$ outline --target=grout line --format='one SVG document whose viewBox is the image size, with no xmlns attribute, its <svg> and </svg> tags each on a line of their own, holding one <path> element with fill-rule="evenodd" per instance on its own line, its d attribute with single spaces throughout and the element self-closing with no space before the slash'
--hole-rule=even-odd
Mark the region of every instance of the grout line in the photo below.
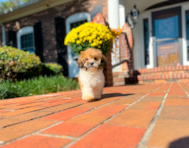
<svg viewBox="0 0 189 148">
<path fill-rule="evenodd" d="M 23 139 L 32 135 L 36 134 L 38 131 L 31 133 L 18 138 L 4 143 L 5 142 L 1 141 L 0 146 L 0 148 L 3 144 L 3 146 L 6 145 L 7 145 L 13 142 Z M 52 127 L 61 123 L 63 122 L 58 122 L 54 124 L 45 128 L 41 129 L 40 131 L 47 129 L 48 127 Z"/>
<path fill-rule="evenodd" d="M 63 135 L 64 136 L 55 135 L 45 134 L 41 133 L 37 133 L 37 135 L 46 136 L 47 137 L 51 137 L 62 138 L 74 140 L 78 138 L 71 137 L 69 136 L 65 136 Z"/>
<path fill-rule="evenodd" d="M 0 127 L 1 129 L 6 128 L 10 126 L 22 123 L 37 119 L 47 116 L 57 113 L 63 111 L 73 108 L 77 107 L 83 104 L 78 104 L 78 105 L 68 108 L 58 111 L 54 112 L 47 112 L 48 114 L 40 116 L 35 118 L 35 117 L 25 121 L 23 121 L 13 124 L 2 127 Z M 26 113 L 22 114 L 21 114 L 14 116 L 12 116 L 8 118 L 2 118 L 5 119 L 11 119 L 11 117 L 15 117 L 21 115 L 28 114 Z M 28 113 L 34 112 L 38 112 L 42 109 L 38 110 L 29 112 Z M 47 109 L 48 108 L 43 108 L 43 109 Z M 49 108 L 51 107 L 47 107 Z"/>
<path fill-rule="evenodd" d="M 159 118 L 161 112 L 164 106 L 165 101 L 168 95 L 169 90 L 170 91 L 172 84 L 171 82 L 170 86 L 163 99 L 158 110 L 157 111 L 148 128 L 144 134 L 142 138 L 137 147 L 138 148 L 146 148 L 147 146 L 147 144 L 149 140 L 151 135 L 156 123 L 158 118 Z"/>
<path fill-rule="evenodd" d="M 62 104 L 58 104 L 58 105 L 47 107 L 49 106 L 40 106 L 39 104 L 39 107 L 43 107 L 45 108 L 41 108 L 41 109 L 28 112 L 16 115 L 15 115 L 8 117 L 0 116 L 0 117 L 4 117 L 2 118 L 6 119 L 14 117 L 25 114 L 37 111 L 42 111 L 40 110 L 47 109 L 53 107 L 55 107 L 59 105 L 63 105 Z M 67 102 L 63 104 L 74 103 L 75 101 L 79 101 L 77 100 L 69 102 Z M 82 103 L 77 104 L 79 105 L 72 107 L 66 109 L 68 109 L 76 107 L 82 105 Z M 26 107 L 29 108 L 36 107 L 38 106 L 32 106 L 30 107 Z M 53 114 L 54 113 L 61 112 L 59 111 L 55 112 L 50 112 Z M 27 108 L 21 108 L 23 109 L 17 109 L 20 110 L 25 109 Z M 13 110 L 13 111 L 17 111 L 17 110 Z M 51 111 L 47 111 L 45 112 L 49 112 Z M 64 110 L 66 110 L 65 108 Z M 62 109 L 61 111 L 63 111 Z M 44 112 L 43 110 L 42 112 Z"/>
<path fill-rule="evenodd" d="M 90 130 L 78 138 L 71 142 L 65 146 L 61 147 L 64 148 L 68 148 L 72 145 L 76 143 L 77 141 L 81 139 L 88 134 L 96 129 L 101 125 L 105 123 L 114 117 L 118 115 L 122 112 L 130 107 L 141 100 L 148 95 L 158 89 L 164 85 L 165 84 L 162 85 L 155 89 L 151 91 L 147 94 L 143 96 L 139 99 L 125 108 L 125 109 L 114 115 L 109 118 L 105 121 L 104 121 Z M 118 101 L 116 100 L 112 101 L 111 103 L 115 101 Z M 109 102 L 108 104 L 110 104 Z"/>
<path fill-rule="evenodd" d="M 155 91 L 161 87 L 162 87 L 162 85 L 160 86 L 147 94 L 143 96 L 139 99 L 125 108 L 125 109 L 114 115 L 105 121 L 103 122 L 105 123 L 109 121 L 110 120 L 124 111 L 132 106 L 140 101 L 145 97 L 149 95 L 150 93 Z"/>
<path fill-rule="evenodd" d="M 22 123 L 26 122 L 40 118 L 53 114 L 49 112 L 49 114 L 41 115 L 42 116 L 32 118 L 25 121 L 23 121 L 11 124 L 12 125 L 8 125 L 1 127 L 0 126 L 1 129 L 6 128 L 10 126 L 11 126 Z M 6 119 L 12 119 L 10 118 L 3 118 Z M 15 117 L 15 116 L 14 115 L 14 117 Z"/>
<path fill-rule="evenodd" d="M 45 128 L 39 130 L 35 132 L 31 133 L 31 135 L 36 134 L 40 134 L 38 133 L 42 131 L 50 128 L 60 124 L 64 122 L 62 121 L 60 121 L 56 123 L 51 125 L 52 126 L 49 126 Z"/>
<path fill-rule="evenodd" d="M 123 98 L 124 97 L 126 96 L 121 96 L 117 98 L 117 99 L 102 105 L 97 107 L 92 108 L 92 109 L 81 114 L 75 116 L 69 119 L 75 118 L 81 115 L 86 114 L 93 111 L 94 110 L 95 110 L 102 107 L 110 104 Z M 112 98 L 114 98 L 113 96 Z M 134 93 L 133 92 L 133 94 L 134 94 Z M 129 96 L 129 95 L 128 94 L 128 96 Z M 83 104 L 82 103 L 82 105 L 83 105 Z"/>
<path fill-rule="evenodd" d="M 187 92 L 182 86 L 181 84 L 177 82 L 186 94 L 188 97 L 189 99 L 189 94 Z"/>
<path fill-rule="evenodd" d="M 11 141 L 5 143 L 2 141 L 0 141 L 0 147 L 2 143 L 4 145 L 6 144 L 10 144 L 8 143 L 14 142 L 21 139 L 25 138 L 31 135 L 38 134 L 42 131 L 50 128 L 59 124 L 63 123 L 63 121 L 61 121 L 52 125 L 37 131 L 29 134 L 27 135 L 25 135 L 21 137 Z M 77 107 L 81 105 L 82 105 L 84 104 L 79 104 L 79 105 L 68 108 L 60 111 L 54 112 L 50 112 L 49 114 L 45 115 L 35 118 L 22 122 L 21 122 L 14 124 L 3 127 L 3 128 L 7 128 L 6 127 L 22 123 L 33 120 L 44 117 L 48 115 L 54 114 L 65 110 Z M 122 98 L 122 96 L 120 97 L 119 98 L 108 103 L 102 105 L 98 107 L 94 108 L 93 109 L 78 115 L 79 116 L 85 114 L 94 110 L 102 107 L 112 103 L 115 101 L 116 101 Z M 68 136 L 65 136 L 65 138 L 72 139 L 72 140 L 75 139 L 79 139 L 77 138 L 72 137 Z M 58 135 L 51 135 L 51 137 L 55 137 Z M 77 117 L 78 116 L 74 116 L 73 118 Z M 39 111 L 41 110 L 36 110 Z M 50 108 L 49 106 L 48 108 Z M 45 135 L 44 133 L 43 135 Z"/>
<path fill-rule="evenodd" d="M 58 122 L 52 125 L 37 131 L 23 136 L 18 138 L 5 143 L 2 141 L 0 141 L 0 147 L 3 143 L 3 145 L 6 145 L 16 141 L 20 140 L 29 136 L 37 134 L 42 135 L 41 133 L 38 133 L 44 130 L 48 129 L 59 124 L 63 123 L 63 121 L 59 121 L 61 122 Z M 75 140 L 73 142 L 69 143 L 66 147 L 64 146 L 65 148 L 69 146 L 71 145 L 69 144 L 73 144 L 79 140 L 90 132 L 94 130 L 99 127 L 99 126 L 105 122 L 105 121 L 103 122 L 90 130 L 82 136 L 78 138 L 71 137 L 69 136 L 65 136 L 64 138 Z M 118 100 L 119 100 L 125 96 L 120 96 L 119 98 L 108 103 L 102 105 L 98 107 L 94 108 L 93 109 L 78 115 L 79 116 L 85 114 L 94 110 L 102 107 L 112 103 Z M 79 105 L 65 109 L 60 111 L 54 112 L 49 113 L 48 115 L 55 114 L 56 113 L 69 109 L 77 107 L 83 104 L 79 104 Z M 162 85 L 160 86 L 154 90 L 150 91 L 149 93 L 138 100 L 135 102 L 137 102 L 152 92 L 160 88 Z M 57 137 L 62 138 L 60 135 L 60 137 L 56 135 L 43 134 L 45 137 L 45 135 L 51 137 Z M 38 118 L 34 118 L 23 122 L 19 122 L 22 123 L 32 120 L 38 119 L 39 117 L 36 117 Z M 39 111 L 42 110 L 41 108 L 40 110 L 32 111 L 33 112 Z M 124 109 L 126 109 L 130 106 L 128 106 Z M 40 119 L 42 117 L 44 116 L 40 116 Z M 72 117 L 74 118 L 77 116 Z M 106 121 L 109 120 L 108 118 Z M 46 107 L 49 108 L 51 107 Z M 46 116 L 47 116 L 47 115 L 43 115 Z M 20 123 L 15 123 L 18 124 Z M 8 125 L 11 126 L 13 125 Z M 134 102 L 133 104 L 135 104 Z M 21 113 L 20 115 L 22 115 Z M 6 127 L 8 127 L 7 125 Z"/>
</svg>

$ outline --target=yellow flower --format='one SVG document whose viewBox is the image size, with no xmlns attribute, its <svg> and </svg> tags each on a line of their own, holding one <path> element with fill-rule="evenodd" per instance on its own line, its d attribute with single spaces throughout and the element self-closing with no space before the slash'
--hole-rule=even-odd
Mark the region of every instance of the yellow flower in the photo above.
<svg viewBox="0 0 189 148">
<path fill-rule="evenodd" d="M 101 45 L 104 43 L 108 44 L 108 40 L 111 44 L 112 41 L 118 40 L 118 38 L 122 31 L 123 30 L 119 27 L 115 29 L 109 29 L 108 26 L 103 26 L 102 24 L 90 23 L 89 24 L 88 22 L 81 25 L 76 28 L 73 28 L 68 34 L 65 39 L 64 43 L 65 45 L 69 45 L 70 43 L 75 44 L 73 43 L 83 46 L 84 43 L 86 42 L 90 43 L 90 46 L 94 47 L 103 48 Z M 76 50 L 78 49 L 74 49 L 72 50 Z"/>
<path fill-rule="evenodd" d="M 78 40 L 75 42 L 78 44 L 82 43 Z"/>
</svg>

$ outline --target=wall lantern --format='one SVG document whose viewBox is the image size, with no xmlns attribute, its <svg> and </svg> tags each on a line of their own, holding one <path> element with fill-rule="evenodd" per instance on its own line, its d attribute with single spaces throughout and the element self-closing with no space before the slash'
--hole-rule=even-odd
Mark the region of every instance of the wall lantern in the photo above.
<svg viewBox="0 0 189 148">
<path fill-rule="evenodd" d="M 131 15 L 133 19 L 134 23 L 135 24 L 136 24 L 138 19 L 139 14 L 139 10 L 135 7 L 137 6 L 135 4 L 134 7 L 131 11 Z"/>
<path fill-rule="evenodd" d="M 134 5 L 134 7 L 131 11 L 131 12 L 127 14 L 126 19 L 126 21 L 131 28 L 135 28 L 134 27 L 138 20 L 139 13 L 140 13 L 138 9 L 137 10 L 136 5 Z"/>
</svg>

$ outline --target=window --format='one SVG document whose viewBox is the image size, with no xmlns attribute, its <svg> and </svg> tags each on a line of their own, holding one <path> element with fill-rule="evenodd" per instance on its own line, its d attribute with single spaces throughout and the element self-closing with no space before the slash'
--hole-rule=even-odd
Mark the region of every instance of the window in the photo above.
<svg viewBox="0 0 189 148">
<path fill-rule="evenodd" d="M 145 65 L 148 65 L 149 63 L 149 24 L 148 19 L 144 19 L 143 21 L 144 31 L 144 53 Z"/>
<path fill-rule="evenodd" d="M 28 51 L 34 53 L 35 53 L 35 46 L 34 35 L 34 31 L 33 27 L 23 27 L 25 28 L 21 28 L 17 33 L 17 40 L 18 48 L 24 50 L 24 51 Z"/>
<path fill-rule="evenodd" d="M 71 30 L 73 28 L 78 26 L 79 25 L 80 25 L 85 22 L 90 22 L 91 20 L 91 15 L 89 13 L 85 12 L 80 12 L 75 14 L 74 14 L 70 16 L 66 19 L 66 33 L 68 34 Z M 78 65 L 76 60 L 74 60 L 75 55 L 71 52 L 71 49 L 69 45 L 67 48 L 68 52 L 68 56 L 69 72 L 69 77 L 73 78 L 78 77 L 79 71 Z"/>
<path fill-rule="evenodd" d="M 86 20 L 81 20 L 83 21 L 78 21 L 70 24 L 70 28 L 72 31 L 72 29 L 77 27 L 80 26 L 80 25 L 86 23 L 84 22 L 89 22 Z M 74 58 L 75 55 L 72 51 L 71 53 Z"/>
<path fill-rule="evenodd" d="M 80 25 L 85 23 L 86 22 L 88 21 L 86 20 L 81 21 L 75 22 L 70 24 L 70 28 L 72 29 L 77 27 L 80 26 Z"/>
<path fill-rule="evenodd" d="M 187 57 L 187 61 L 189 61 L 189 10 L 187 11 L 186 12 L 186 16 L 185 14 L 186 18 L 185 17 L 186 20 L 186 35 L 187 49 L 186 55 Z"/>
<path fill-rule="evenodd" d="M 22 35 L 21 38 L 21 48 L 22 50 L 27 51 L 34 52 L 35 51 L 34 46 L 34 38 L 33 33 L 28 33 L 30 34 Z"/>
</svg>

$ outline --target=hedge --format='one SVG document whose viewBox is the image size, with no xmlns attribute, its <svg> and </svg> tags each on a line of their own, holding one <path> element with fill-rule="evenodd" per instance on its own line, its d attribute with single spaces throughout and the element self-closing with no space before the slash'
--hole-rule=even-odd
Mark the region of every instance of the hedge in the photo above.
<svg viewBox="0 0 189 148">
<path fill-rule="evenodd" d="M 5 46 L 0 48 L 0 80 L 7 80 L 15 82 L 17 80 L 29 79 L 37 77 L 41 75 L 46 76 L 58 75 L 62 75 L 63 68 L 62 67 L 62 66 L 55 63 L 41 63 L 40 58 L 34 54 L 29 52 L 26 52 L 22 50 L 12 47 L 8 46 Z"/>
</svg>

